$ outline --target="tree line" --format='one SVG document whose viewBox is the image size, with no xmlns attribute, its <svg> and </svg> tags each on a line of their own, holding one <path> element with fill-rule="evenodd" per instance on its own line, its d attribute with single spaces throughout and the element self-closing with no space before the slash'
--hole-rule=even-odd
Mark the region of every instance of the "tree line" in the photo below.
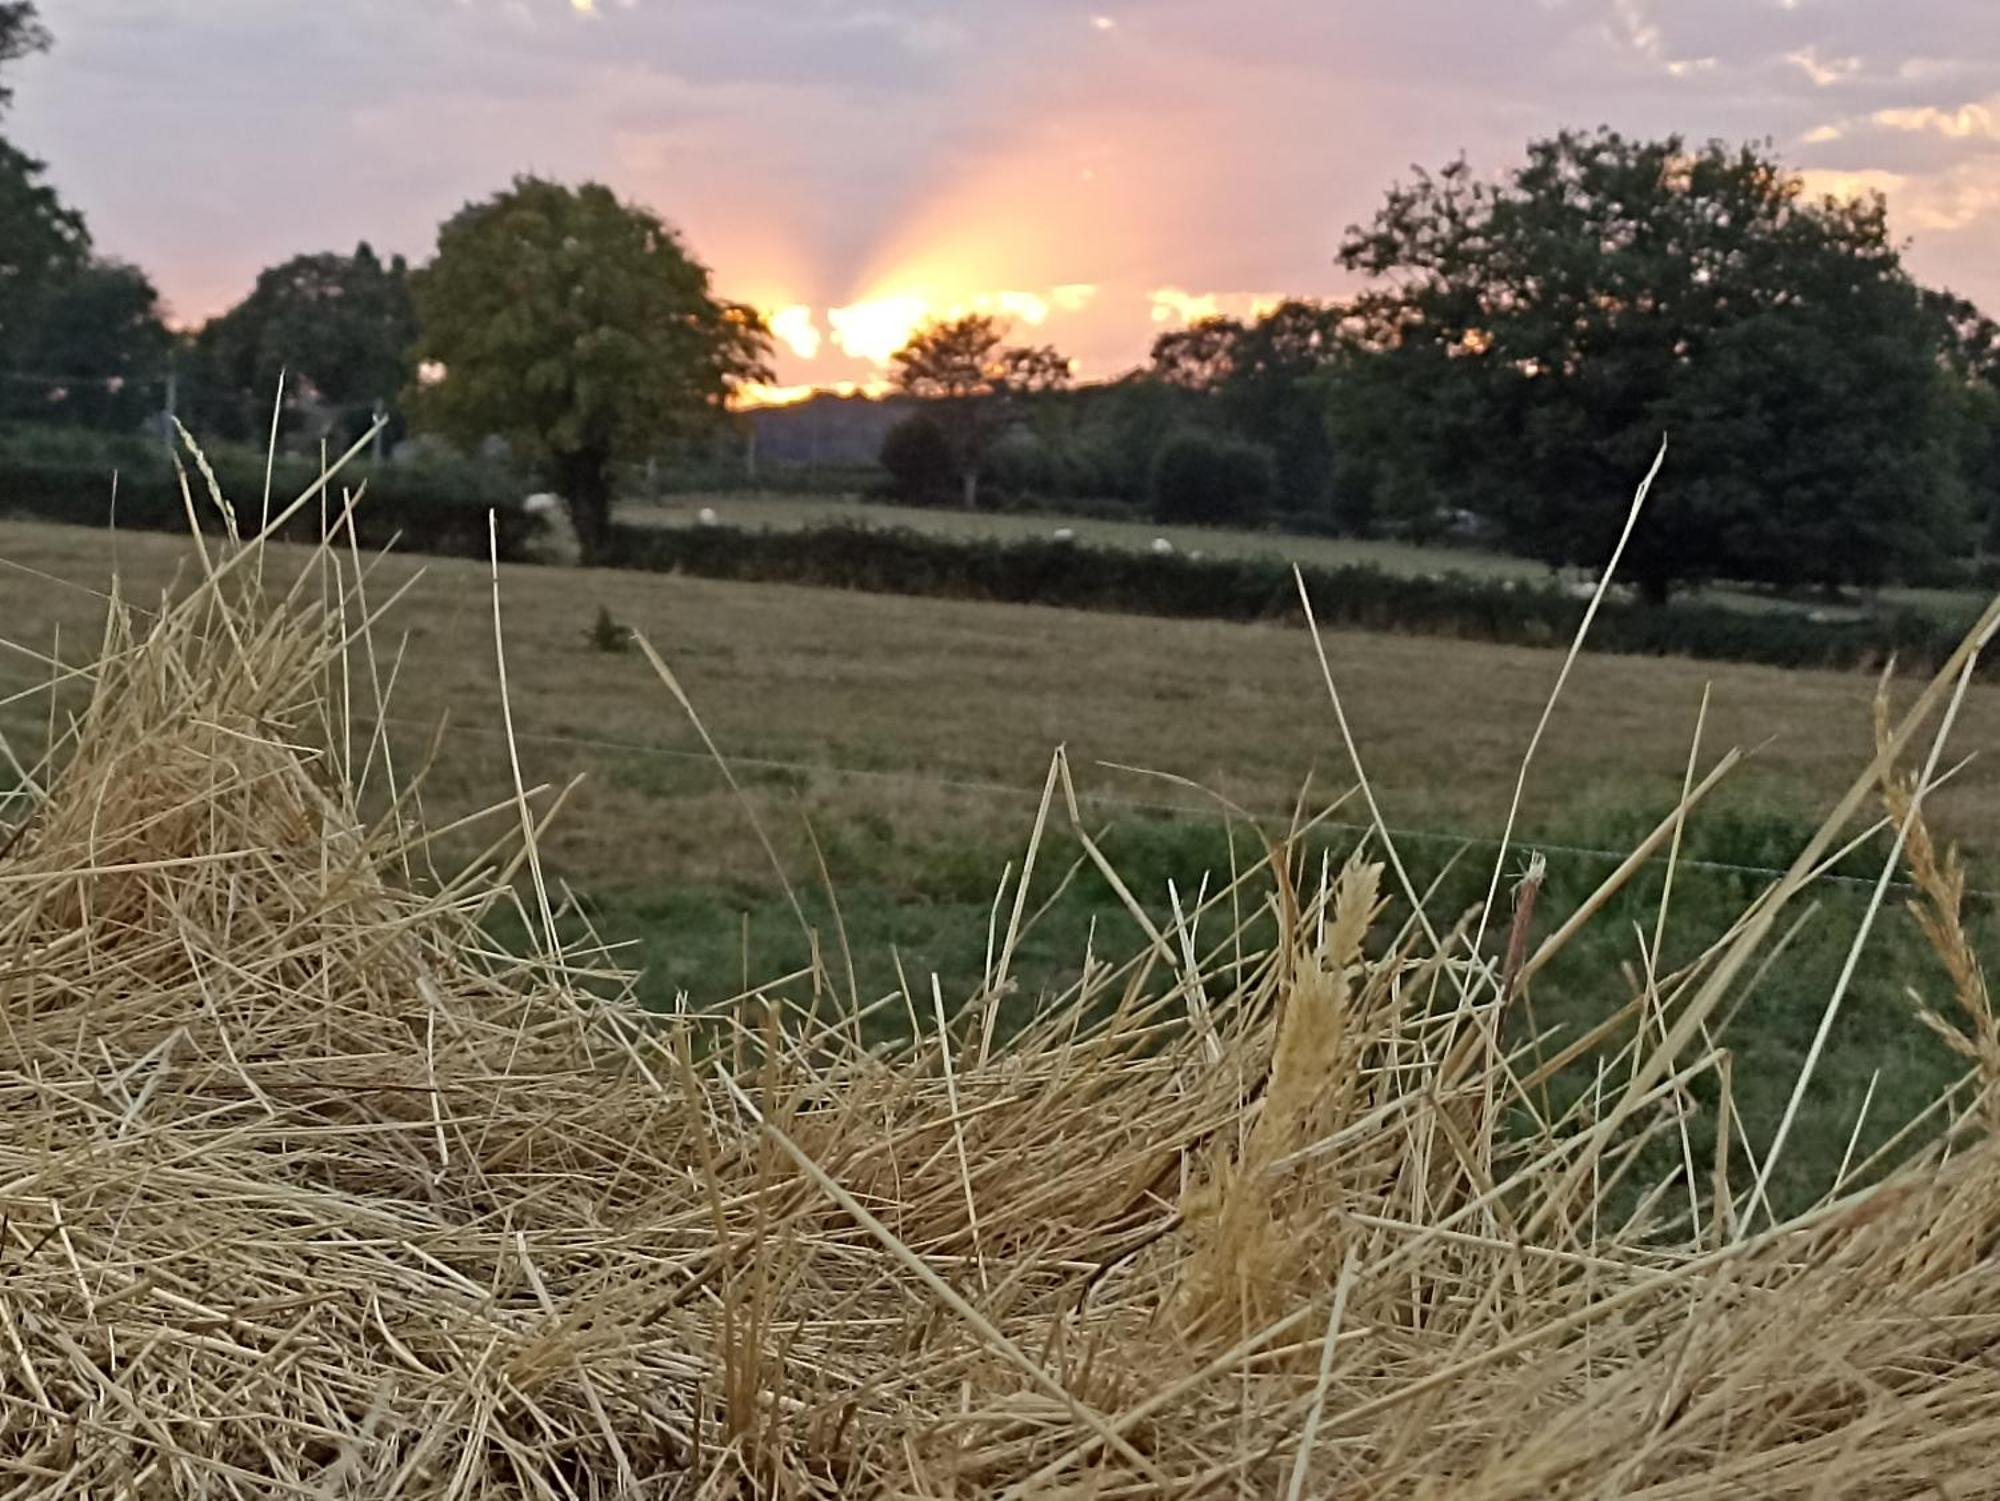
<svg viewBox="0 0 2000 1501">
<path fill-rule="evenodd" d="M 1508 173 L 1481 178 L 1461 160 L 1391 188 L 1373 219 L 1346 232 L 1337 259 L 1363 286 L 1347 300 L 1288 299 L 1250 319 L 1210 318 L 1159 336 L 1145 366 L 1115 381 L 1079 385 L 1058 350 L 1011 343 L 1008 328 L 983 314 L 925 326 L 893 357 L 892 376 L 916 408 L 886 439 L 881 463 L 903 499 L 974 506 L 1012 498 L 1121 501 L 1174 521 L 1257 523 L 1425 541 L 1462 533 L 1558 565 L 1599 563 L 1622 525 L 1632 485 L 1665 432 L 1673 455 L 1627 555 L 1648 598 L 1712 578 L 1834 590 L 1943 576 L 2000 531 L 2000 329 L 1963 298 L 1916 283 L 1888 230 L 1883 200 L 1817 198 L 1764 146 L 1635 139 L 1602 128 L 1540 139 Z M 755 311 L 717 296 L 706 269 L 660 218 L 595 184 L 572 187 L 527 176 L 450 217 L 422 267 L 371 250 L 300 255 L 264 271 L 243 301 L 194 330 L 170 330 L 144 271 L 98 253 L 83 217 L 48 183 L 45 167 L 0 137 L 0 420 L 131 431 L 173 416 L 206 437 L 260 439 L 283 375 L 290 431 L 344 446 L 370 430 L 427 432 L 466 449 L 493 442 L 567 501 L 587 560 L 602 558 L 622 477 L 638 462 L 716 440 L 737 385 L 769 377 L 770 336 Z M 0 0 L 0 126 L 10 66 L 50 45 L 32 0 Z"/>
<path fill-rule="evenodd" d="M 566 501 L 587 561 L 602 558 L 620 469 L 672 441 L 714 428 L 736 383 L 768 378 L 769 335 L 758 313 L 714 294 L 709 272 L 656 215 L 593 183 L 574 188 L 532 177 L 460 210 L 440 227 L 436 256 L 419 268 L 359 245 L 352 254 L 303 254 L 264 271 L 243 301 L 188 333 L 167 328 L 156 288 L 138 268 L 97 255 L 84 220 L 46 181 L 46 167 L 0 138 L 0 420 L 126 431 L 178 421 L 208 437 L 256 439 L 268 428 L 282 381 L 294 433 L 346 445 L 373 430 L 429 432 L 468 448 L 494 441 Z M 32 0 L 0 0 L 0 70 L 50 45 Z"/>
<path fill-rule="evenodd" d="M 907 499 L 937 492 L 940 473 L 982 466 L 1005 486 L 1142 501 L 1161 519 L 1256 523 L 1430 540 L 1455 529 L 1556 566 L 1600 564 L 1623 526 L 1633 485 L 1666 433 L 1673 455 L 1628 551 L 1632 577 L 1651 600 L 1708 578 L 1830 590 L 1940 577 L 2000 534 L 2000 329 L 1967 300 L 1915 282 L 1888 230 L 1884 200 L 1813 197 L 1767 146 L 1636 139 L 1602 129 L 1564 132 L 1530 144 L 1523 163 L 1497 179 L 1478 178 L 1462 159 L 1390 190 L 1372 222 L 1348 230 L 1338 261 L 1366 279 L 1361 293 L 1343 301 L 1288 300 L 1252 319 L 1210 318 L 1158 337 L 1147 366 L 1123 379 L 1023 408 L 1006 436 L 977 445 L 942 440 L 922 412 L 891 436 L 883 461 Z"/>
</svg>

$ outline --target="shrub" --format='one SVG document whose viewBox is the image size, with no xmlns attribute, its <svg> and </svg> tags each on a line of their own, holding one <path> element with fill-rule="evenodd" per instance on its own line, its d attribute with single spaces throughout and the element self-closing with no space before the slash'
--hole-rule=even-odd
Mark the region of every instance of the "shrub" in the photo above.
<svg viewBox="0 0 2000 1501">
<path fill-rule="evenodd" d="M 957 480 L 957 465 L 948 439 L 936 419 L 920 411 L 900 421 L 885 435 L 880 455 L 881 466 L 887 471 L 891 493 L 902 502 L 915 505 L 935 504 L 950 499 Z"/>
<path fill-rule="evenodd" d="M 1269 451 L 1257 445 L 1189 430 L 1166 441 L 1155 456 L 1152 473 L 1153 514 L 1160 521 L 1203 524 L 1225 524 L 1256 520 L 1266 511 L 1276 487 L 1274 465 Z"/>
</svg>

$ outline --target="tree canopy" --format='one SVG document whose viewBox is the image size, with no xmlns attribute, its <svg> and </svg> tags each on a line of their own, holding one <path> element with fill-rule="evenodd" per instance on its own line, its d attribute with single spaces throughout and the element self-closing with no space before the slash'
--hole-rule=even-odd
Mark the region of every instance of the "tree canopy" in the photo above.
<svg viewBox="0 0 2000 1501">
<path fill-rule="evenodd" d="M 1293 511 L 1311 511 L 1325 504 L 1332 461 L 1321 376 L 1334 357 L 1347 310 L 1340 304 L 1288 298 L 1248 322 L 1214 316 L 1159 336 L 1152 347 L 1151 372 L 1161 383 L 1203 399 L 1195 414 L 1268 451 L 1276 466 L 1278 490 Z"/>
<path fill-rule="evenodd" d="M 172 339 L 160 318 L 157 295 L 149 279 L 133 266 L 96 259 L 84 216 L 64 202 L 45 178 L 45 165 L 0 138 L 0 416 L 119 427 L 133 427 L 158 408 L 160 378 Z M 0 69 L 49 46 L 50 37 L 27 0 L 0 0 Z M 12 96 L 0 72 L 0 111 Z"/>
<path fill-rule="evenodd" d="M 1015 414 L 1022 399 L 1066 387 L 1071 377 L 1071 362 L 1050 346 L 1008 346 L 1005 327 L 992 316 L 977 313 L 926 324 L 893 357 L 893 380 L 902 391 L 936 404 L 938 425 L 950 444 L 967 508 L 976 507 L 980 476 L 990 447 Z"/>
<path fill-rule="evenodd" d="M 1462 160 L 1393 190 L 1372 224 L 1348 231 L 1340 260 L 1378 283 L 1357 301 L 1341 342 L 1331 420 L 1342 459 L 1396 505 L 1463 508 L 1493 518 L 1517 547 L 1555 563 L 1597 563 L 1607 556 L 1636 482 L 1665 431 L 1675 452 L 1632 543 L 1630 569 L 1651 598 L 1681 582 L 1713 576 L 1823 585 L 1872 584 L 1917 567 L 1953 541 L 1961 517 L 1936 329 L 1888 236 L 1882 200 L 1815 199 L 1762 148 L 1630 139 L 1602 129 L 1532 142 L 1525 164 L 1497 182 L 1476 179 Z"/>
<path fill-rule="evenodd" d="M 40 21 L 34 0 L 0 0 L 0 69 L 27 56 L 47 49 L 51 42 L 50 35 Z M 12 88 L 0 72 L 0 112 L 12 102 Z"/>
<path fill-rule="evenodd" d="M 23 378 L 0 387 L 0 414 L 118 430 L 134 430 L 161 409 L 161 379 L 174 341 L 160 317 L 157 291 L 143 271 L 122 263 L 97 259 L 45 286 L 8 352 Z"/>
<path fill-rule="evenodd" d="M 718 415 L 733 383 L 767 377 L 768 334 L 754 311 L 715 298 L 708 271 L 658 217 L 593 183 L 576 188 L 523 176 L 508 190 L 459 211 L 440 230 L 437 257 L 410 278 L 420 330 L 416 358 L 420 362 L 413 414 L 419 423 L 469 442 L 500 435 L 567 500 L 586 559 L 599 560 L 607 543 L 614 465 L 644 457 L 656 445 Z"/>
<path fill-rule="evenodd" d="M 365 241 L 350 255 L 327 253 L 298 255 L 262 272 L 248 297 L 204 327 L 197 341 L 201 374 L 219 403 L 267 417 L 282 372 L 295 396 L 325 404 L 334 434 L 351 440 L 369 425 L 377 404 L 395 400 L 410 380 L 408 357 L 418 332 L 407 267 L 401 255 L 384 262 Z M 236 415 L 217 412 L 213 419 L 232 428 L 244 425 Z"/>
</svg>

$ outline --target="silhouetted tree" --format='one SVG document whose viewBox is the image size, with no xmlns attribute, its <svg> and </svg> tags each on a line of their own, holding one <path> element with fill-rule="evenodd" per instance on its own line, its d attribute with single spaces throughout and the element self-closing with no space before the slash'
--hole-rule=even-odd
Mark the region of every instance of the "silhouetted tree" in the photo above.
<svg viewBox="0 0 2000 1501">
<path fill-rule="evenodd" d="M 1956 541 L 1963 513 L 1936 331 L 1887 234 L 1882 200 L 1815 200 L 1764 149 L 1634 140 L 1605 129 L 1532 142 L 1525 164 L 1497 183 L 1477 180 L 1462 161 L 1394 189 L 1371 225 L 1349 230 L 1341 262 L 1384 283 L 1361 299 L 1341 347 L 1332 413 L 1336 444 L 1407 505 L 1460 507 L 1495 519 L 1517 548 L 1555 563 L 1602 561 L 1663 431 L 1675 437 L 1673 456 L 1631 546 L 1629 569 L 1651 599 L 1681 582 L 1716 576 L 1832 586 L 1875 583 L 1917 567 Z"/>
<path fill-rule="evenodd" d="M 754 311 L 715 298 L 707 270 L 658 217 L 594 183 L 575 188 L 524 176 L 507 191 L 463 209 L 441 228 L 437 258 L 411 278 L 420 329 L 415 419 L 468 442 L 499 434 L 566 499 L 586 562 L 602 562 L 609 537 L 613 467 L 721 416 L 727 392 L 741 379 L 767 379 L 768 334 Z"/>
<path fill-rule="evenodd" d="M 1235 371 L 1238 344 L 1245 331 L 1241 321 L 1221 316 L 1211 316 L 1157 336 L 1151 348 L 1151 373 L 1166 384 L 1206 397 L 1217 398 Z"/>
<path fill-rule="evenodd" d="M 410 381 L 409 355 L 418 331 L 407 266 L 400 255 L 383 262 L 365 241 L 350 255 L 326 253 L 297 256 L 260 273 L 253 291 L 240 303 L 206 325 L 198 337 L 203 395 L 247 414 L 247 422 L 214 414 L 214 421 L 231 428 L 260 426 L 267 418 L 282 372 L 293 395 L 316 400 L 332 408 L 332 429 L 338 437 L 358 436 L 371 423 L 376 405 L 392 402 Z"/>
<path fill-rule="evenodd" d="M 894 356 L 893 379 L 902 390 L 932 403 L 939 425 L 950 444 L 966 508 L 977 506 L 979 480 L 989 445 L 1018 410 L 1021 400 L 1063 387 L 1070 381 L 1071 363 L 1051 347 L 1005 346 L 1005 328 L 989 315 L 973 314 L 924 326 Z"/>
</svg>

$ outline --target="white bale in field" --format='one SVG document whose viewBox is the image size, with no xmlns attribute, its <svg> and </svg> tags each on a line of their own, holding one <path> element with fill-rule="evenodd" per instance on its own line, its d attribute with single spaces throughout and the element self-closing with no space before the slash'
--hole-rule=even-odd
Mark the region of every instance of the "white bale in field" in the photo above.
<svg viewBox="0 0 2000 1501">
<path fill-rule="evenodd" d="M 697 521 L 700 526 L 711 527 L 718 524 L 719 519 L 715 510 L 710 507 L 701 507 L 697 514 Z"/>
<path fill-rule="evenodd" d="M 1151 543 L 1151 551 L 1157 555 L 1168 555 L 1173 553 L 1175 549 L 1171 541 L 1163 537 L 1155 537 Z"/>
<path fill-rule="evenodd" d="M 1593 581 L 1578 580 L 1566 583 L 1564 592 L 1572 599 L 1588 601 L 1593 598 L 1597 592 L 1597 584 Z"/>
<path fill-rule="evenodd" d="M 1060 542 L 1072 541 L 1075 535 L 1073 529 L 1068 527 L 1057 527 L 1052 534 L 1053 540 Z"/>
<path fill-rule="evenodd" d="M 545 516 L 561 513 L 562 507 L 561 498 L 552 493 L 543 492 L 531 495 L 523 502 L 523 510 L 530 515 Z"/>
</svg>

